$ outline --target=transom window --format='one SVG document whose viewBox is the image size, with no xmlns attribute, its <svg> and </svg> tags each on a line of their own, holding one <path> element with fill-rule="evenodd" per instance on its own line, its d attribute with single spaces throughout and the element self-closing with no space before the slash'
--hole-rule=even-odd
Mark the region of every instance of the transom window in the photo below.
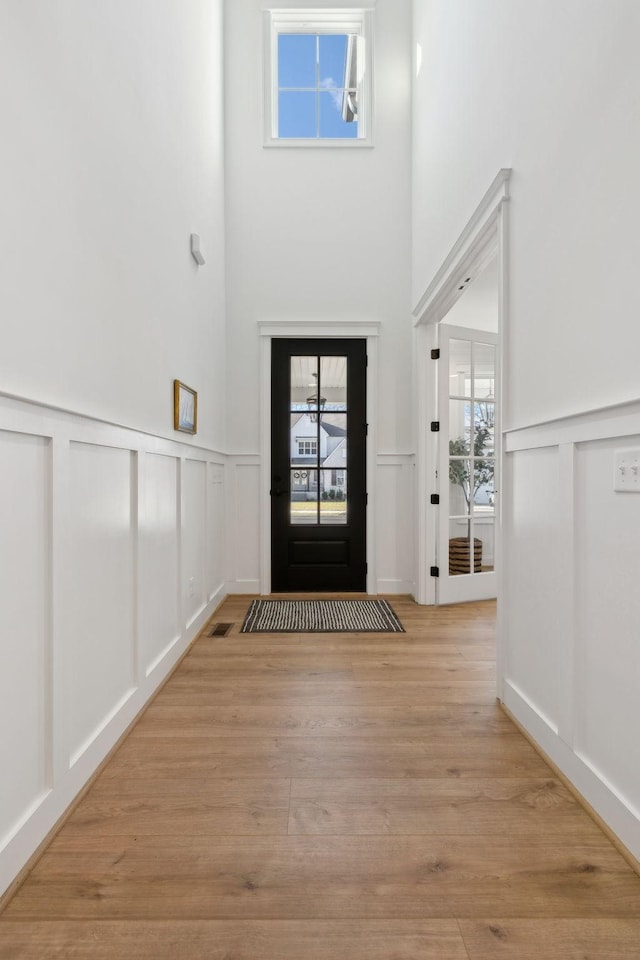
<svg viewBox="0 0 640 960">
<path fill-rule="evenodd" d="M 267 15 L 266 71 L 265 84 L 266 145 L 308 146 L 313 145 L 335 146 L 370 145 L 370 124 L 371 104 L 369 20 L 371 13 L 364 10 L 304 10 L 270 11 Z"/>
</svg>

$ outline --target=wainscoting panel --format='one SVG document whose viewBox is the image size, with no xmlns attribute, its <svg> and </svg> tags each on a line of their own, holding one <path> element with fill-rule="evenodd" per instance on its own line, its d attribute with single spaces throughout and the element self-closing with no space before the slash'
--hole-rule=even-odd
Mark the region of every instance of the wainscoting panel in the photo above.
<svg viewBox="0 0 640 960">
<path fill-rule="evenodd" d="M 183 461 L 182 480 L 182 579 L 183 615 L 187 626 L 193 622 L 205 603 L 205 585 L 206 489 L 206 462 L 190 459 Z"/>
<path fill-rule="evenodd" d="M 147 676 L 165 652 L 181 636 L 178 584 L 179 567 L 178 482 L 180 460 L 175 457 L 141 453 L 139 459 L 140 502 L 139 507 L 139 577 L 138 591 L 139 613 L 139 630 L 138 649 L 140 661 L 140 676 Z"/>
<path fill-rule="evenodd" d="M 135 456 L 131 451 L 92 444 L 72 442 L 70 448 L 70 531 L 68 570 L 70 594 L 68 647 L 65 652 L 65 665 L 68 672 L 66 687 L 70 700 L 69 763 L 72 767 L 112 715 L 115 708 L 135 687 L 134 549 L 135 543 Z"/>
<path fill-rule="evenodd" d="M 409 454 L 377 454 L 375 503 L 376 509 L 377 592 L 381 594 L 413 594 L 415 590 L 414 579 L 415 545 L 413 517 L 415 457 Z"/>
<path fill-rule="evenodd" d="M 622 447 L 640 449 L 639 435 L 623 440 L 619 438 L 576 445 L 576 584 L 579 601 L 577 631 L 581 641 L 576 667 L 581 699 L 575 734 L 575 750 L 640 813 L 640 494 L 613 492 L 614 452 Z"/>
<path fill-rule="evenodd" d="M 223 464 L 211 462 L 207 466 L 208 489 L 207 494 L 207 533 L 206 540 L 207 562 L 206 566 L 207 574 L 206 591 L 209 600 L 222 588 L 225 578 L 224 562 L 225 524 L 225 468 Z"/>
<path fill-rule="evenodd" d="M 504 492 L 505 572 L 501 638 L 505 668 L 503 702 L 572 782 L 637 860 L 640 855 L 640 662 L 640 494 L 614 491 L 615 451 L 622 449 L 640 450 L 640 400 L 507 432 L 504 437 L 506 465 Z"/>
<path fill-rule="evenodd" d="M 506 679 L 514 684 L 551 726 L 557 729 L 559 702 L 559 653 L 555 628 L 563 586 L 554 562 L 560 548 L 561 527 L 559 513 L 559 460 L 557 447 L 515 452 L 511 466 L 512 495 L 509 501 L 511 515 L 506 520 L 506 530 L 517 530 L 517 536 L 509 540 L 505 569 L 506 594 L 509 598 L 510 620 L 509 643 L 506 662 Z"/>
<path fill-rule="evenodd" d="M 50 533 L 51 523 L 50 442 L 48 438 L 0 431 L 0 526 L 2 541 L 0 556 L 0 636 L 2 640 L 2 667 L 0 677 L 0 849 L 12 836 L 50 786 L 51 764 L 49 675 L 51 667 L 50 635 Z"/>
<path fill-rule="evenodd" d="M 261 476 L 259 455 L 235 455 L 230 458 L 228 469 L 231 473 L 227 486 L 229 494 L 227 506 L 227 540 L 229 547 L 227 583 L 227 591 L 233 593 L 260 593 L 260 541 L 261 519 L 260 513 L 261 499 Z"/>
<path fill-rule="evenodd" d="M 161 683 L 225 595 L 222 571 L 225 565 L 225 454 L 177 441 L 168 440 L 74 414 L 0 395 L 0 529 L 0 632 L 3 642 L 0 682 L 0 896 L 7 890 L 84 785 Z"/>
</svg>

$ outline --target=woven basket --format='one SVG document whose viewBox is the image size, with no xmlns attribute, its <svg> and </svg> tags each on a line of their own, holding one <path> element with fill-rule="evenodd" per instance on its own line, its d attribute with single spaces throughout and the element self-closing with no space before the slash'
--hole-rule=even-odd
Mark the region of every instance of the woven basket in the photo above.
<svg viewBox="0 0 640 960">
<path fill-rule="evenodd" d="M 449 539 L 449 574 L 453 575 L 470 573 L 470 542 L 468 537 L 458 537 Z M 474 573 L 481 572 L 482 556 L 482 542 L 479 538 L 474 538 Z"/>
</svg>

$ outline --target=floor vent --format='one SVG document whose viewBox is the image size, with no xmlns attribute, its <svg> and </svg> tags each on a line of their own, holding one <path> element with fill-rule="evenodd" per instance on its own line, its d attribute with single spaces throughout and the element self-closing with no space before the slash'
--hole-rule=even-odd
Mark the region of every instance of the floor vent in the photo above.
<svg viewBox="0 0 640 960">
<path fill-rule="evenodd" d="M 233 623 L 215 623 L 207 635 L 210 637 L 224 637 L 228 635 L 230 631 L 233 626 Z"/>
</svg>

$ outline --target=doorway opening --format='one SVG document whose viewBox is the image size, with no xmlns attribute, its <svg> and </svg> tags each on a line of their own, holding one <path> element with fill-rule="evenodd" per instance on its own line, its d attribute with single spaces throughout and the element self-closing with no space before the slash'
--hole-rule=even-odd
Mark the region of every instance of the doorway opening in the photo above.
<svg viewBox="0 0 640 960">
<path fill-rule="evenodd" d="M 437 384 L 437 474 L 439 494 L 436 552 L 438 572 L 436 587 L 436 603 L 448 603 L 495 598 L 497 594 L 496 551 L 496 499 L 499 494 L 500 442 L 499 371 L 498 362 L 499 328 L 497 260 L 495 256 L 481 273 L 472 278 L 453 307 L 438 325 L 439 354 Z"/>
<path fill-rule="evenodd" d="M 416 337 L 418 418 L 416 445 L 418 553 L 416 598 L 419 603 L 432 604 L 501 596 L 502 491 L 500 478 L 504 476 L 500 415 L 505 397 L 503 369 L 508 329 L 508 206 L 511 169 L 501 169 L 413 310 Z M 500 603 L 498 607 L 498 679 L 502 678 Z M 449 540 L 463 541 L 450 546 Z M 491 320 L 486 318 L 489 303 Z"/>
</svg>

